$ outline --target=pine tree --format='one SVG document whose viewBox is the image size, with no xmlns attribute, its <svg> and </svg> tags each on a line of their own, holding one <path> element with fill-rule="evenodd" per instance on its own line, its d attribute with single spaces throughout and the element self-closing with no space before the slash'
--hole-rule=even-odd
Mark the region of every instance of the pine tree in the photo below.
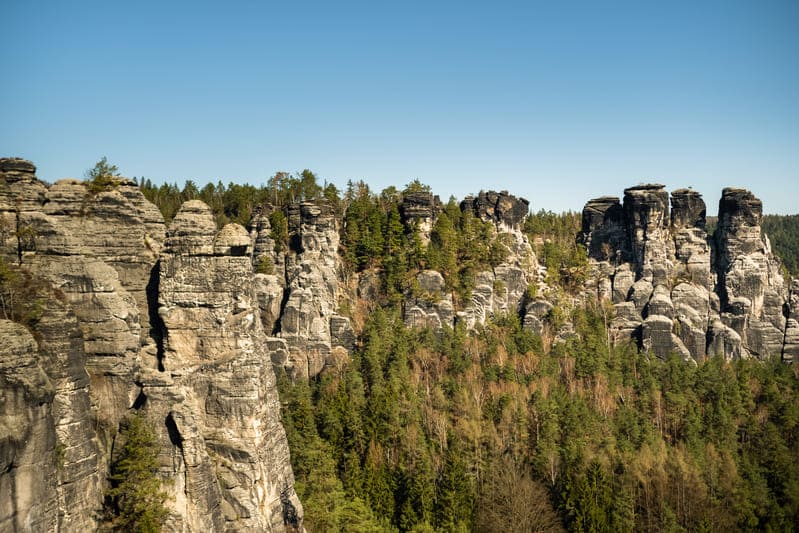
<svg viewBox="0 0 799 533">
<path fill-rule="evenodd" d="M 129 418 L 121 436 L 125 441 L 119 457 L 112 465 L 109 478 L 112 486 L 107 492 L 107 508 L 110 524 L 114 530 L 148 533 L 160 531 L 168 513 L 165 504 L 168 496 L 162 489 L 163 481 L 157 474 L 159 466 L 157 457 L 159 449 L 156 436 L 141 413 Z"/>
</svg>

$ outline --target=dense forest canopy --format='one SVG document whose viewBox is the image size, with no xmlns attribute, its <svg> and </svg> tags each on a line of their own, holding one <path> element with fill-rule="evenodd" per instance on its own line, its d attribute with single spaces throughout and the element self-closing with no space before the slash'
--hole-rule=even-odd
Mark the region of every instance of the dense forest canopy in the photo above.
<svg viewBox="0 0 799 533">
<path fill-rule="evenodd" d="M 769 237 L 773 248 L 782 261 L 786 269 L 794 279 L 799 277 L 799 215 L 764 215 L 762 225 L 763 232 Z"/>
</svg>

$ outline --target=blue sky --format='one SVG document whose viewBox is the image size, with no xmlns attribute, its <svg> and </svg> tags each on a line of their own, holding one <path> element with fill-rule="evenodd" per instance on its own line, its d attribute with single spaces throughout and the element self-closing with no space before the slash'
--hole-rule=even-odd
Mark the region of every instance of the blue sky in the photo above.
<svg viewBox="0 0 799 533">
<path fill-rule="evenodd" d="M 621 193 L 625 187 L 655 180 L 673 189 L 687 185 L 702 192 L 712 214 L 723 186 L 746 186 L 763 200 L 766 213 L 799 213 L 799 2 L 792 0 L 700 2 L 285 2 L 85 2 L 4 0 L 0 5 L 0 61 L 4 67 L 0 91 L 0 154 L 33 159 L 43 180 L 80 176 L 104 155 L 127 176 L 145 176 L 154 181 L 246 181 L 259 184 L 279 170 L 294 172 L 307 168 L 342 188 L 349 179 L 366 181 L 376 192 L 389 185 L 401 187 L 417 177 L 444 198 L 501 188 L 530 199 L 532 209 L 579 210 L 588 198 Z"/>
</svg>

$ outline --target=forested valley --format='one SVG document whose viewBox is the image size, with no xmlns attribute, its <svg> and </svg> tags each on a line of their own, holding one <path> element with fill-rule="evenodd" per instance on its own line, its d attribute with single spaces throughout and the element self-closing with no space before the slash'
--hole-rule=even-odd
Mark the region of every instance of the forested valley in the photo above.
<svg viewBox="0 0 799 533">
<path fill-rule="evenodd" d="M 416 180 L 401 191 L 392 187 L 375 194 L 362 182 L 352 183 L 342 192 L 305 171 L 297 175 L 277 174 L 264 186 L 210 184 L 200 189 L 193 183 L 155 186 L 147 179 L 138 183 L 145 195 L 171 220 L 183 200 L 201 199 L 212 208 L 219 225 L 233 220 L 246 226 L 260 205 L 274 206 L 270 218 L 276 243 L 288 244 L 282 208 L 295 201 L 317 199 L 331 203 L 340 219 L 343 277 L 369 270 L 379 274 L 381 292 L 373 301 L 355 300 L 343 303 L 341 312 L 353 318 L 359 340 L 352 353 L 307 382 L 278 375 L 283 421 L 288 436 L 297 492 L 304 506 L 307 531 L 721 531 L 744 530 L 793 531 L 799 523 L 799 367 L 778 360 L 734 360 L 712 357 L 694 366 L 675 356 L 662 359 L 640 352 L 634 343 L 611 343 L 608 329 L 614 309 L 606 304 L 573 302 L 590 271 L 585 250 L 577 242 L 580 214 L 537 211 L 526 218 L 523 228 L 542 266 L 555 304 L 540 335 L 523 328 L 517 315 L 495 316 L 470 332 L 461 324 L 434 329 L 407 329 L 401 317 L 402 294 L 419 290 L 414 275 L 422 269 L 438 269 L 458 303 L 470 298 L 475 272 L 501 263 L 505 250 L 482 221 L 461 210 L 453 198 L 443 205 L 426 245 L 401 225 L 399 208 L 402 194 L 429 189 Z M 799 253 L 799 217 L 765 216 L 762 224 L 787 271 L 796 276 Z M 555 338 L 560 323 L 572 323 L 574 334 L 565 339 Z"/>
</svg>

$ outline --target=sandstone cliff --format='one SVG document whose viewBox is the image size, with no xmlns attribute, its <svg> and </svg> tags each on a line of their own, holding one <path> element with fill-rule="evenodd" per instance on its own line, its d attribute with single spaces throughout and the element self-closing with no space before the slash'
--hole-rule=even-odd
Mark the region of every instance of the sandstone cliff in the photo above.
<svg viewBox="0 0 799 533">
<path fill-rule="evenodd" d="M 761 231 L 762 203 L 747 190 L 724 188 L 719 205 L 719 224 L 713 236 L 706 233 L 706 204 L 696 191 L 680 189 L 669 194 L 662 185 L 650 184 L 625 189 L 623 203 L 613 196 L 590 200 L 584 208 L 581 239 L 591 257 L 593 274 L 587 286 L 590 297 L 612 300 L 616 311 L 613 327 L 617 338 L 636 337 L 642 348 L 662 357 L 673 351 L 696 361 L 718 354 L 728 358 L 779 355 L 790 358 L 795 350 L 795 328 L 790 316 L 783 313 L 788 297 L 777 259 L 772 255 L 768 239 Z"/>
<path fill-rule="evenodd" d="M 346 350 L 353 347 L 354 335 L 348 318 L 339 314 L 341 263 L 339 255 L 339 223 L 331 206 L 322 200 L 291 204 L 287 209 L 288 249 L 276 252 L 275 242 L 269 237 L 271 228 L 265 215 L 254 217 L 251 231 L 255 244 L 255 267 L 265 258 L 274 268 L 274 274 L 259 274 L 256 278 L 257 299 L 265 329 L 284 341 L 283 349 L 280 342 L 272 341 L 277 350 L 272 352 L 275 364 L 284 368 L 292 378 L 306 379 L 316 375 L 324 368 L 334 350 Z"/>
<path fill-rule="evenodd" d="M 87 531 L 97 527 L 107 484 L 106 477 L 122 419 L 134 410 L 144 412 L 161 437 L 160 476 L 170 480 L 169 529 L 187 531 L 281 531 L 302 529 L 302 508 L 294 492 L 286 439 L 280 420 L 270 344 L 264 332 L 253 281 L 250 234 L 234 224 L 217 232 L 208 207 L 189 201 L 172 223 L 168 237 L 159 210 L 145 199 L 134 182 L 121 178 L 98 190 L 76 180 L 62 180 L 49 187 L 36 179 L 32 163 L 17 159 L 0 159 L 0 253 L 4 261 L 46 281 L 40 309 L 28 328 L 3 320 L 0 376 L 7 399 L 0 404 L 0 485 L 3 495 L 0 511 L 0 529 L 8 531 Z"/>
</svg>

